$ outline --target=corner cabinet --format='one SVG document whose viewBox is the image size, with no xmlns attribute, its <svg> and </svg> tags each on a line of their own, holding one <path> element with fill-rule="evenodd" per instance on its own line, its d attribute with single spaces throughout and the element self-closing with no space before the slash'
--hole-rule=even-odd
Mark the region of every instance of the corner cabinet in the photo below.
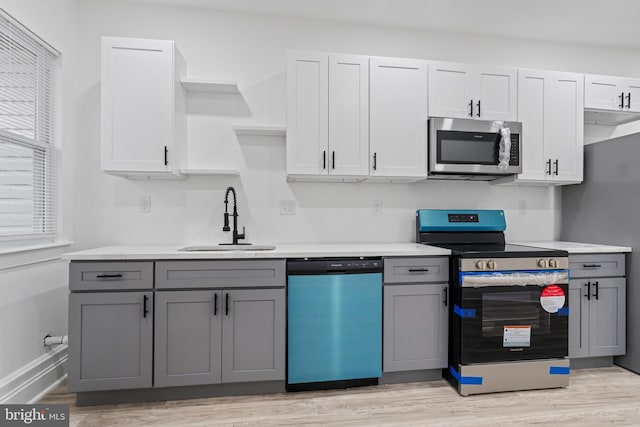
<svg viewBox="0 0 640 427">
<path fill-rule="evenodd" d="M 584 78 L 581 74 L 531 70 L 518 70 L 518 120 L 523 123 L 522 156 L 522 174 L 498 180 L 495 183 L 508 182 L 551 185 L 582 183 L 583 177 L 584 126 Z"/>
<path fill-rule="evenodd" d="M 429 107 L 430 115 L 436 117 L 444 117 L 489 120 L 516 121 L 517 117 L 517 69 L 451 63 L 429 62 Z"/>
<path fill-rule="evenodd" d="M 409 182 L 427 178 L 427 124 L 428 114 L 427 61 L 392 58 L 372 57 L 370 61 L 370 177 L 403 180 Z"/>
<path fill-rule="evenodd" d="M 314 179 L 360 181 L 369 175 L 369 87 L 368 56 L 336 55 L 324 53 L 289 51 L 287 57 L 287 173 L 290 180 Z"/>
<path fill-rule="evenodd" d="M 448 354 L 448 257 L 434 257 L 432 258 L 386 258 L 384 262 L 383 365 L 383 372 L 414 371 L 447 368 Z"/>
<path fill-rule="evenodd" d="M 626 297 L 625 254 L 594 254 L 592 255 L 569 255 L 569 266 L 571 273 L 571 279 L 569 285 L 569 358 L 580 358 L 623 355 L 626 351 Z"/>
<path fill-rule="evenodd" d="M 585 77 L 585 100 L 584 107 L 587 109 L 609 111 L 615 111 L 640 112 L 640 79 L 595 75 L 586 74 Z"/>
<path fill-rule="evenodd" d="M 104 172 L 131 178 L 179 178 L 179 169 L 184 168 L 186 139 L 186 93 L 179 80 L 184 76 L 186 66 L 173 41 L 108 37 L 102 37 L 101 109 L 101 167 Z"/>
</svg>

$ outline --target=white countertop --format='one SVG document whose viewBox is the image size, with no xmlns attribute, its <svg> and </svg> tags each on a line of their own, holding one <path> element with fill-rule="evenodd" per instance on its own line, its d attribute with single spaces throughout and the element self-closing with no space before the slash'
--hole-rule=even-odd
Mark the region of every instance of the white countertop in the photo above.
<svg viewBox="0 0 640 427">
<path fill-rule="evenodd" d="M 275 250 L 259 251 L 246 251 L 242 250 L 193 252 L 179 251 L 179 249 L 188 245 L 133 245 L 111 246 L 63 254 L 63 258 L 70 260 L 143 260 L 166 259 L 250 259 L 324 257 L 382 256 L 448 256 L 451 252 L 447 249 L 413 243 L 373 243 L 351 244 L 288 244 L 276 245 Z"/>
<path fill-rule="evenodd" d="M 554 241 L 527 241 L 525 242 L 509 242 L 513 244 L 538 247 L 548 249 L 564 250 L 572 254 L 603 253 L 617 253 L 632 252 L 632 248 L 630 247 L 583 243 L 576 242 Z"/>
</svg>

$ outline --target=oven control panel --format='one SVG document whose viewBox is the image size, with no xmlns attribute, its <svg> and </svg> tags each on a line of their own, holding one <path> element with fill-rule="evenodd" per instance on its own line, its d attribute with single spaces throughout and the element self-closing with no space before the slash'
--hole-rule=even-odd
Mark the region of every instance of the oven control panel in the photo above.
<svg viewBox="0 0 640 427">
<path fill-rule="evenodd" d="M 464 258 L 460 259 L 460 271 L 466 272 L 481 271 L 499 271 L 522 270 L 545 270 L 568 269 L 568 257 L 560 257 L 558 258 L 514 258 L 482 259 Z"/>
</svg>

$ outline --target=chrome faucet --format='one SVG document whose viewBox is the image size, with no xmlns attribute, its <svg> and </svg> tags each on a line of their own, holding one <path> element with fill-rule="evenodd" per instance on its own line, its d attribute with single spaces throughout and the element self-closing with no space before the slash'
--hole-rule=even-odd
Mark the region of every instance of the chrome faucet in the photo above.
<svg viewBox="0 0 640 427">
<path fill-rule="evenodd" d="M 238 234 L 238 228 L 237 219 L 238 215 L 237 210 L 237 199 L 235 189 L 230 185 L 226 190 L 224 202 L 225 206 L 223 231 L 226 232 L 231 231 L 229 226 L 228 199 L 229 193 L 233 193 L 233 222 L 232 243 L 227 243 L 227 245 L 239 245 L 238 240 L 245 239 L 245 228 L 243 225 L 243 232 Z"/>
</svg>

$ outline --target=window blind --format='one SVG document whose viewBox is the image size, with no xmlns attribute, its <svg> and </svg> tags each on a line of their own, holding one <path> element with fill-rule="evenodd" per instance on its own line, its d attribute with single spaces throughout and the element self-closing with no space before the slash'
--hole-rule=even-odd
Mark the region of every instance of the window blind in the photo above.
<svg viewBox="0 0 640 427">
<path fill-rule="evenodd" d="M 0 237 L 55 234 L 57 221 L 56 184 L 56 167 L 53 120 L 55 77 L 55 62 L 57 55 L 35 36 L 0 9 Z"/>
</svg>

